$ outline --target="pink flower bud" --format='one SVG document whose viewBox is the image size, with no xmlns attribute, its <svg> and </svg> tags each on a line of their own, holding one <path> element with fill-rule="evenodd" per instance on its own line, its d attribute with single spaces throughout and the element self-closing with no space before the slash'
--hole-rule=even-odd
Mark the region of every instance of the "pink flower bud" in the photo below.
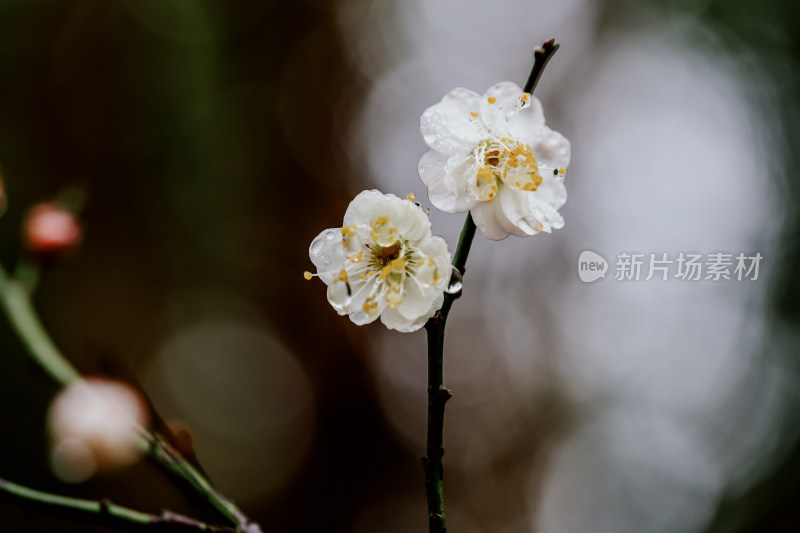
<svg viewBox="0 0 800 533">
<path fill-rule="evenodd" d="M 48 256 L 59 255 L 72 251 L 80 242 L 82 238 L 82 228 L 76 217 L 57 202 L 49 202 L 36 205 L 30 210 L 23 224 L 23 240 L 26 248 L 35 254 Z"/>
</svg>

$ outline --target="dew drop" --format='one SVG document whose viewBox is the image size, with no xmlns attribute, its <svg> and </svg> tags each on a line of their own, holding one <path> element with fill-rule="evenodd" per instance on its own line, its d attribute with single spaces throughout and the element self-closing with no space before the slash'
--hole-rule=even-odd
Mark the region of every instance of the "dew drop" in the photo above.
<svg viewBox="0 0 800 533">
<path fill-rule="evenodd" d="M 324 245 L 323 241 L 320 239 L 315 239 L 312 243 L 310 248 L 310 252 L 313 254 L 318 254 L 322 249 Z"/>
<path fill-rule="evenodd" d="M 327 265 L 331 263 L 331 257 L 327 255 L 324 255 L 322 258 L 323 263 L 326 265 Z"/>
<path fill-rule="evenodd" d="M 458 295 L 462 292 L 463 282 L 462 276 L 458 269 L 452 267 L 451 277 L 448 285 L 444 292 L 453 295 Z"/>
<path fill-rule="evenodd" d="M 331 231 L 330 231 L 326 233 L 326 238 L 328 241 L 332 241 L 335 237 L 335 232 Z"/>
</svg>

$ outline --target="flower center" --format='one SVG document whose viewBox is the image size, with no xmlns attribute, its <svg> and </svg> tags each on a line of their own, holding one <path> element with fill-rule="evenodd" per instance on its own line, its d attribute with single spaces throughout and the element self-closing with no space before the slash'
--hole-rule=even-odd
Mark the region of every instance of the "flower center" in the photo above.
<svg viewBox="0 0 800 533">
<path fill-rule="evenodd" d="M 494 199 L 500 186 L 504 184 L 514 189 L 528 191 L 535 191 L 541 184 L 543 180 L 536 160 L 532 153 L 529 145 L 523 144 L 513 138 L 504 137 L 485 139 L 473 151 L 474 164 L 477 169 L 474 183 L 470 183 L 469 189 L 475 198 L 481 201 L 490 201 Z"/>
<path fill-rule="evenodd" d="M 381 268 L 385 266 L 399 257 L 402 247 L 398 242 L 388 247 L 382 247 L 377 245 L 372 248 L 372 258 L 374 263 Z"/>
<path fill-rule="evenodd" d="M 369 316 L 377 316 L 382 302 L 393 308 L 401 306 L 410 279 L 421 292 L 432 290 L 437 282 L 441 279 L 436 263 L 412 243 L 400 236 L 396 223 L 384 214 L 369 223 L 341 227 L 342 245 L 346 257 L 343 267 L 332 281 L 329 298 L 346 311 L 353 301 L 359 301 L 359 295 L 363 297 L 361 308 Z M 307 273 L 307 280 L 311 274 Z"/>
</svg>

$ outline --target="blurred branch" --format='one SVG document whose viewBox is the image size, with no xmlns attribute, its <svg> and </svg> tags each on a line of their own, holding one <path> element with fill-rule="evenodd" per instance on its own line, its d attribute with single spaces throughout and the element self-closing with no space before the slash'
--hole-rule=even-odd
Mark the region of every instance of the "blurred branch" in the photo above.
<svg viewBox="0 0 800 533">
<path fill-rule="evenodd" d="M 205 496 L 212 505 L 232 522 L 237 525 L 239 531 L 250 533 L 261 533 L 260 527 L 254 523 L 231 501 L 216 490 L 209 481 L 160 435 L 145 432 L 149 443 L 150 454 L 159 464 L 178 476 L 194 488 L 196 492 Z"/>
<path fill-rule="evenodd" d="M 191 437 L 187 431 L 176 432 L 167 424 L 146 392 L 133 371 L 122 358 L 99 346 L 90 346 L 89 351 L 95 359 L 99 361 L 98 370 L 101 375 L 122 381 L 135 388 L 147 404 L 151 422 L 151 431 L 163 437 L 166 442 L 179 452 L 182 457 L 186 460 L 205 477 L 208 477 L 206 473 L 199 462 L 191 441 Z"/>
<path fill-rule="evenodd" d="M 146 513 L 115 504 L 105 499 L 98 501 L 74 498 L 35 490 L 0 478 L 0 491 L 6 498 L 15 499 L 26 505 L 49 510 L 66 518 L 84 519 L 102 525 L 132 531 L 150 530 L 154 527 L 160 531 L 201 531 L 213 533 L 236 533 L 237 529 L 210 525 L 176 513 L 165 511 L 158 515 Z"/>
<path fill-rule="evenodd" d="M 0 304 L 8 317 L 13 328 L 27 349 L 30 356 L 55 382 L 62 386 L 67 386 L 83 378 L 58 349 L 41 323 L 31 302 L 28 282 L 9 277 L 4 268 L 0 265 Z M 203 497 L 216 509 L 236 526 L 238 531 L 250 533 L 258 533 L 262 531 L 236 505 L 217 491 L 203 474 L 188 462 L 163 437 L 139 426 L 140 433 L 150 455 L 159 465 L 177 476 Z"/>
<path fill-rule="evenodd" d="M 428 421 L 426 455 L 422 460 L 424 469 L 430 533 L 446 533 L 446 521 L 443 496 L 443 466 L 442 461 L 444 453 L 443 440 L 445 403 L 452 397 L 452 393 L 443 385 L 443 355 L 445 326 L 453 301 L 461 295 L 459 291 L 454 294 L 445 293 L 441 309 L 425 324 L 428 342 Z M 534 63 L 523 91 L 530 94 L 534 91 L 544 69 L 559 47 L 553 38 L 534 51 Z M 455 269 L 462 277 L 476 229 L 471 213 L 468 213 L 459 240 L 453 263 Z"/>
<path fill-rule="evenodd" d="M 0 302 L 13 328 L 35 362 L 56 382 L 62 386 L 66 386 L 81 378 L 79 374 L 74 368 L 61 354 L 50 338 L 36 315 L 30 302 L 28 284 L 9 277 L 4 269 L 0 266 Z"/>
</svg>

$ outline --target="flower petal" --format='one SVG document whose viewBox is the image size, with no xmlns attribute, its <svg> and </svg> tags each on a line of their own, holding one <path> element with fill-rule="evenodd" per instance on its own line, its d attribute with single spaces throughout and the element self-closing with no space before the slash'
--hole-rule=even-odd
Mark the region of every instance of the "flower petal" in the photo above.
<svg viewBox="0 0 800 533">
<path fill-rule="evenodd" d="M 346 258 L 344 249 L 342 243 L 341 231 L 337 228 L 331 228 L 323 231 L 313 240 L 309 248 L 309 257 L 316 267 L 320 278 L 325 284 L 330 284 L 338 274 L 340 269 Z"/>
<path fill-rule="evenodd" d="M 535 129 L 529 130 L 525 135 L 520 137 L 521 141 L 529 145 L 534 156 L 539 162 L 554 168 L 562 167 L 566 167 L 570 164 L 571 150 L 570 142 L 560 133 L 551 129 L 546 126 Z"/>
<path fill-rule="evenodd" d="M 349 205 L 345 213 L 343 222 L 344 226 L 368 224 L 375 219 L 374 212 L 376 203 L 383 199 L 385 195 L 379 191 L 375 190 L 365 190 L 358 194 Z"/>
<path fill-rule="evenodd" d="M 332 307 L 336 310 L 339 315 L 345 315 L 349 313 L 350 309 L 349 305 L 351 300 L 346 283 L 341 281 L 328 284 L 327 293 L 328 300 Z"/>
<path fill-rule="evenodd" d="M 468 210 L 474 201 L 467 191 L 467 184 L 463 176 L 468 174 L 468 168 L 472 161 L 470 156 L 448 158 L 432 150 L 421 158 L 418 168 L 420 177 L 428 188 L 428 196 L 431 203 L 439 210 L 451 213 L 462 212 Z"/>
<path fill-rule="evenodd" d="M 428 108 L 423 114 L 420 121 L 420 130 L 425 141 L 430 148 L 447 156 L 468 154 L 484 135 L 483 129 L 480 121 L 474 120 L 470 113 L 478 111 L 481 98 L 477 93 L 463 88 L 456 88 L 448 93 L 440 102 Z"/>
<path fill-rule="evenodd" d="M 436 292 L 435 289 L 422 290 L 419 284 L 412 279 L 407 279 L 404 286 L 402 303 L 395 309 L 406 318 L 413 320 L 425 314 L 430 308 L 431 304 Z"/>
<path fill-rule="evenodd" d="M 417 248 L 426 256 L 434 260 L 438 265 L 440 260 L 443 258 L 449 263 L 449 253 L 446 242 L 441 236 L 431 236 L 431 237 L 417 243 Z"/>
<path fill-rule="evenodd" d="M 395 309 L 389 308 L 387 307 L 381 315 L 381 321 L 387 328 L 396 330 L 402 332 L 409 332 L 418 329 L 422 326 L 411 329 L 415 322 L 415 321 L 407 318 L 402 315 Z"/>
<path fill-rule="evenodd" d="M 566 189 L 562 180 L 557 181 L 551 176 L 546 178 L 537 191 L 521 191 L 504 187 L 499 194 L 498 202 L 506 219 L 516 228 L 508 233 L 520 236 L 533 235 L 543 231 L 550 232 L 552 228 L 558 228 L 563 227 L 564 221 L 558 210 L 566 201 Z"/>
<path fill-rule="evenodd" d="M 505 215 L 499 203 L 499 198 L 495 198 L 492 202 L 480 202 L 471 208 L 471 212 L 475 223 L 478 229 L 483 233 L 486 238 L 493 240 L 500 240 L 505 239 L 508 235 L 518 231 Z M 501 195 L 508 187 L 502 187 L 500 193 Z"/>
<path fill-rule="evenodd" d="M 545 126 L 545 119 L 541 102 L 537 97 L 531 96 L 529 103 L 521 109 L 513 120 L 510 130 L 511 134 L 518 138 L 522 138 L 525 133 L 536 130 Z"/>
<path fill-rule="evenodd" d="M 506 136 L 522 114 L 527 113 L 523 121 L 534 123 L 538 121 L 544 126 L 544 117 L 541 111 L 541 104 L 534 100 L 520 110 L 521 103 L 522 89 L 513 82 L 505 81 L 497 84 L 488 89 L 482 98 L 480 104 L 480 118 L 485 127 L 496 136 Z M 494 103 L 490 103 L 491 98 L 494 98 Z"/>
<path fill-rule="evenodd" d="M 386 301 L 382 294 L 373 294 L 375 286 L 377 282 L 374 277 L 368 280 L 364 285 L 354 292 L 351 300 L 349 317 L 356 325 L 364 325 L 375 321 L 381 313 L 388 309 Z M 368 313 L 364 308 L 369 298 L 373 298 L 372 302 L 378 306 L 373 311 Z"/>
<path fill-rule="evenodd" d="M 400 314 L 397 309 L 386 308 L 381 317 L 382 322 L 390 329 L 394 329 L 400 332 L 412 332 L 417 330 L 424 326 L 427 321 L 440 309 L 443 303 L 443 295 L 439 294 L 434 300 L 428 311 L 422 315 L 413 319 L 409 319 Z"/>
<path fill-rule="evenodd" d="M 426 212 L 419 206 L 413 202 L 406 199 L 395 205 L 397 215 L 398 231 L 403 238 L 412 241 L 416 241 L 424 239 L 431 235 L 431 229 L 430 220 Z"/>
</svg>

